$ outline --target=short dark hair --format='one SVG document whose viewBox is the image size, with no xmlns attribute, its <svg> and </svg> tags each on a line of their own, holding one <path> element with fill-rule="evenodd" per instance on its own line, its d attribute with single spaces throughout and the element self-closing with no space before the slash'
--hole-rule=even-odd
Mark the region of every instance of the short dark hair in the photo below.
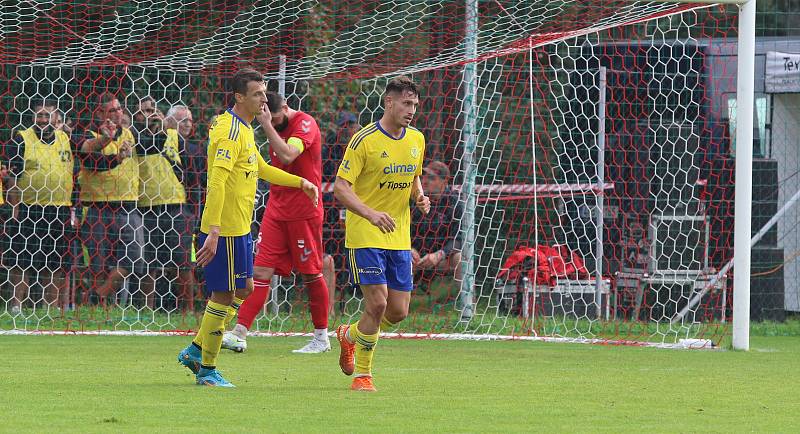
<svg viewBox="0 0 800 434">
<path fill-rule="evenodd" d="M 235 94 L 238 93 L 243 95 L 247 94 L 248 83 L 254 81 L 263 82 L 263 75 L 251 68 L 244 68 L 237 71 L 231 78 L 229 84 L 229 88 L 231 96 L 235 101 Z"/>
<path fill-rule="evenodd" d="M 266 93 L 267 99 L 267 105 L 271 113 L 278 113 L 281 109 L 285 101 L 285 100 L 282 96 L 275 92 L 270 91 Z"/>
<path fill-rule="evenodd" d="M 402 95 L 406 92 L 410 92 L 419 97 L 419 93 L 417 85 L 409 77 L 400 75 L 389 80 L 386 86 L 384 93 L 384 97 L 390 93 L 398 93 Z"/>
<path fill-rule="evenodd" d="M 115 100 L 119 100 L 119 98 L 115 94 L 108 92 L 104 92 L 100 94 L 99 94 L 96 100 L 97 103 L 99 107 L 109 103 Z"/>
</svg>

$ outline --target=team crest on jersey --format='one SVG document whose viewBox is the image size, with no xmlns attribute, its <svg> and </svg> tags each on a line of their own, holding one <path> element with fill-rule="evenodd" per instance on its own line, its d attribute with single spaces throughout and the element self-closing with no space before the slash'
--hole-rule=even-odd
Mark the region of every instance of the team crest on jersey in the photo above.
<svg viewBox="0 0 800 434">
<path fill-rule="evenodd" d="M 252 153 L 248 159 L 248 164 L 254 164 L 257 158 L 256 154 L 254 152 L 253 155 Z"/>
<path fill-rule="evenodd" d="M 410 152 L 412 157 L 414 158 L 418 158 L 419 154 L 419 149 L 415 147 L 413 148 L 411 148 L 411 152 Z"/>
<path fill-rule="evenodd" d="M 297 243 L 298 248 L 303 249 L 305 244 L 304 239 L 299 239 L 298 238 Z"/>
</svg>

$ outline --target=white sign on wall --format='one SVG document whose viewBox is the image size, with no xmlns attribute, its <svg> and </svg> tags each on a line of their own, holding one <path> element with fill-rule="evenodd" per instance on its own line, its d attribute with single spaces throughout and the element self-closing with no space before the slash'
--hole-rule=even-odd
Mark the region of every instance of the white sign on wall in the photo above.
<svg viewBox="0 0 800 434">
<path fill-rule="evenodd" d="M 796 93 L 800 92 L 800 54 L 776 52 L 772 51 L 767 52 L 765 72 L 765 89 L 767 93 Z"/>
</svg>

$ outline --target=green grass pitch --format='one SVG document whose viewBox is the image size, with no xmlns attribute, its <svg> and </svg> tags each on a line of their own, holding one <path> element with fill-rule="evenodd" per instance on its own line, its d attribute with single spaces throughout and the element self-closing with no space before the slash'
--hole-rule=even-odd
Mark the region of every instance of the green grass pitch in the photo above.
<svg viewBox="0 0 800 434">
<path fill-rule="evenodd" d="M 188 371 L 176 363 L 176 354 L 190 339 L 184 337 L 57 336 L 0 336 L 0 350 L 4 363 L 0 391 L 3 420 L 0 432 L 171 432 L 559 432 L 743 432 L 799 432 L 800 337 L 792 336 L 753 337 L 752 352 L 695 351 L 530 342 L 480 341 L 381 340 L 375 357 L 377 394 L 349 392 L 350 379 L 339 372 L 337 344 L 327 355 L 297 355 L 289 352 L 303 344 L 300 338 L 252 338 L 247 354 L 222 353 L 219 367 L 237 389 L 218 389 L 196 386 Z"/>
</svg>

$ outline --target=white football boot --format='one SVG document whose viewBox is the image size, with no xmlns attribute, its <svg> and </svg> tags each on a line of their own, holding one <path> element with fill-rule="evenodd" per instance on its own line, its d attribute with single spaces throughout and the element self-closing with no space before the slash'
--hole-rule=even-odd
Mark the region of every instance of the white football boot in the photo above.
<svg viewBox="0 0 800 434">
<path fill-rule="evenodd" d="M 222 343 L 222 348 L 234 351 L 240 353 L 244 352 L 247 348 L 247 344 L 246 339 L 241 338 L 236 334 L 230 331 L 224 333 Z"/>
<path fill-rule="evenodd" d="M 326 336 L 324 340 L 315 337 L 308 342 L 305 346 L 299 349 L 291 351 L 294 353 L 309 354 L 323 353 L 330 351 L 331 347 L 330 342 Z"/>
</svg>

